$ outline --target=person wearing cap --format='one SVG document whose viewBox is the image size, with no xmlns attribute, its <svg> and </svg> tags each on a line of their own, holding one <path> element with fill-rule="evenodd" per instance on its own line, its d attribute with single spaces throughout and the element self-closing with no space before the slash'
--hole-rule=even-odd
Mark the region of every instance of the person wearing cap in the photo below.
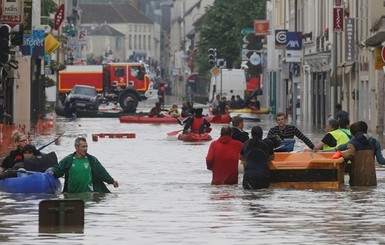
<svg viewBox="0 0 385 245">
<path fill-rule="evenodd" d="M 186 122 L 183 130 L 183 134 L 188 134 L 189 132 L 194 133 L 206 133 L 207 127 L 208 129 L 211 125 L 203 116 L 202 114 L 203 110 L 202 108 L 196 108 L 195 110 L 195 114 L 191 119 Z"/>
<path fill-rule="evenodd" d="M 148 117 L 164 117 L 164 115 L 162 113 L 161 104 L 158 102 L 156 102 L 155 105 L 150 111 L 148 115 Z"/>
</svg>

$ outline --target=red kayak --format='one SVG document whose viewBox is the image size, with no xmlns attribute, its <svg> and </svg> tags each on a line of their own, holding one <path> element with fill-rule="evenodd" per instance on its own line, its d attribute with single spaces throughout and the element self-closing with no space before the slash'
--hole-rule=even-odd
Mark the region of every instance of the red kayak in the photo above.
<svg viewBox="0 0 385 245">
<path fill-rule="evenodd" d="M 139 123 L 160 124 L 178 124 L 178 123 L 176 118 L 168 117 L 158 117 L 138 116 L 121 116 L 119 119 L 121 123 Z M 223 124 L 229 123 L 231 119 L 228 115 L 223 115 L 221 116 L 209 116 L 205 117 L 210 123 L 214 123 Z"/>
<path fill-rule="evenodd" d="M 213 140 L 212 139 L 212 137 L 207 133 L 200 134 L 198 133 L 192 133 L 190 134 L 179 134 L 178 136 L 178 140 L 184 141 L 187 142 L 207 141 Z"/>
<path fill-rule="evenodd" d="M 178 124 L 177 120 L 176 118 L 168 117 L 157 117 L 139 116 L 121 116 L 119 119 L 121 123 L 140 123 L 159 124 Z"/>
</svg>

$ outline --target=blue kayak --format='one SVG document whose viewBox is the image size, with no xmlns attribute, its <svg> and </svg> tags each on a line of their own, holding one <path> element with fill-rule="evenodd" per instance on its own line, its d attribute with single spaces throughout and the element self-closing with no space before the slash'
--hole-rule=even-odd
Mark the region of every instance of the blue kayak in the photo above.
<svg viewBox="0 0 385 245">
<path fill-rule="evenodd" d="M 28 175 L 20 177 L 6 178 L 0 181 L 0 191 L 11 193 L 54 193 L 61 188 L 61 182 L 52 175 L 47 173 L 35 172 L 35 173 Z"/>
</svg>

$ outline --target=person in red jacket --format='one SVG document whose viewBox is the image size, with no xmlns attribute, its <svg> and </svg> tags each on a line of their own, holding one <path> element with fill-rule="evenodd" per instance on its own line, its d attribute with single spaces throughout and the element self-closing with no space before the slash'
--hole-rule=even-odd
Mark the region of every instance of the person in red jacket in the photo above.
<svg viewBox="0 0 385 245">
<path fill-rule="evenodd" d="M 221 136 L 216 140 L 211 143 L 206 157 L 206 161 L 207 169 L 212 171 L 212 178 L 211 185 L 221 185 L 226 184 L 230 185 L 234 184 L 238 184 L 238 165 L 241 148 L 242 150 L 243 143 L 237 140 L 231 139 L 232 132 L 232 128 L 228 126 L 224 126 L 221 130 Z"/>
</svg>

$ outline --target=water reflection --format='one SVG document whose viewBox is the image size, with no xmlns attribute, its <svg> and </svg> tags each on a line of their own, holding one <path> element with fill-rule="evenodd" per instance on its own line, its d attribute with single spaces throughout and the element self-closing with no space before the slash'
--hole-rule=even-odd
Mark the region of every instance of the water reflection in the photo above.
<svg viewBox="0 0 385 245">
<path fill-rule="evenodd" d="M 347 186 L 340 191 L 316 190 L 291 190 L 275 188 L 255 191 L 243 190 L 242 186 L 210 186 L 211 172 L 206 169 L 205 158 L 210 142 L 202 142 L 198 144 L 183 143 L 171 137 L 167 137 L 167 133 L 181 128 L 177 125 L 147 125 L 119 123 L 119 119 L 77 119 L 73 121 L 58 118 L 56 127 L 66 133 L 61 139 L 61 145 L 50 145 L 45 151 L 55 151 L 60 159 L 74 151 L 74 139 L 80 135 L 86 136 L 89 144 L 89 153 L 95 155 L 114 178 L 120 182 L 120 187 L 116 189 L 108 185 L 112 193 L 107 194 L 35 195 L 20 195 L 0 193 L 0 242 L 8 244 L 49 244 L 53 242 L 67 244 L 238 244 L 354 244 L 369 243 L 380 244 L 385 242 L 383 235 L 385 229 L 381 214 L 385 212 L 384 198 L 385 172 L 377 168 L 378 188 L 351 188 Z M 38 224 L 38 208 L 40 200 L 77 199 L 84 201 L 85 207 L 84 229 L 79 233 L 39 233 Z M 91 134 L 108 132 L 129 133 L 136 133 L 136 139 L 113 139 L 103 138 L 96 142 L 92 141 Z M 316 143 L 324 136 L 324 128 L 312 128 L 310 124 L 300 124 L 299 129 Z M 247 122 L 245 128 L 249 133 L 252 126 L 257 124 L 262 126 L 265 134 L 275 123 L 268 115 L 259 122 Z M 212 137 L 216 140 L 219 136 L 221 125 L 213 125 Z M 295 149 L 301 152 L 306 146 L 298 140 Z M 36 139 L 43 143 L 46 139 Z"/>
</svg>

